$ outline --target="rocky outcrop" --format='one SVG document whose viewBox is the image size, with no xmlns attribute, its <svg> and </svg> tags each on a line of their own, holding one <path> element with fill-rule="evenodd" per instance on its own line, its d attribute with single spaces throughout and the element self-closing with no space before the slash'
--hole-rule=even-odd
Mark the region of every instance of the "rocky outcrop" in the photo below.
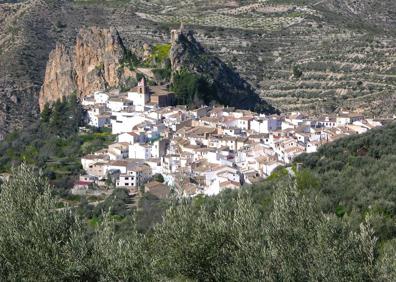
<svg viewBox="0 0 396 282">
<path fill-rule="evenodd" d="M 125 49 L 116 29 L 112 28 L 108 29 L 93 28 L 81 29 L 77 37 L 75 46 L 73 50 L 68 50 L 62 45 L 58 45 L 51 53 L 47 64 L 44 82 L 40 92 L 39 101 L 41 110 L 46 103 L 50 103 L 68 95 L 75 93 L 81 97 L 91 94 L 100 89 L 106 89 L 110 87 L 117 87 L 125 76 L 123 70 L 120 66 L 125 54 Z"/>
<path fill-rule="evenodd" d="M 121 73 L 117 72 L 125 53 L 125 49 L 117 31 L 113 28 L 105 29 L 90 28 L 90 29 L 81 30 L 76 41 L 74 65 L 76 73 L 76 81 L 78 89 L 80 95 L 84 96 L 89 94 L 96 90 L 105 88 L 118 86 L 121 77 Z"/>
<path fill-rule="evenodd" d="M 162 41 L 164 32 L 154 32 L 154 26 L 149 22 L 133 15 L 137 5 L 125 3 L 125 5 L 108 5 L 107 1 L 103 1 L 90 5 L 80 1 L 58 0 L 38 0 L 0 1 L 0 136 L 29 125 L 38 120 L 40 91 L 45 79 L 47 65 L 50 53 L 56 49 L 56 45 L 64 45 L 74 66 L 76 39 L 80 29 L 92 26 L 109 29 L 110 26 L 117 26 L 117 30 L 121 35 L 124 45 L 133 50 L 140 48 L 145 41 L 151 44 Z M 49 87 L 43 92 L 49 95 Z M 48 87 L 54 85 L 46 83 Z M 53 91 L 56 96 L 57 91 Z"/>
<path fill-rule="evenodd" d="M 77 90 L 75 78 L 75 72 L 72 60 L 68 51 L 64 45 L 58 44 L 54 50 L 50 53 L 49 58 L 46 69 L 44 81 L 40 92 L 39 99 L 40 108 L 42 108 L 47 102 L 56 101 L 56 100 L 69 95 Z"/>
<path fill-rule="evenodd" d="M 273 107 L 259 97 L 259 96 L 249 83 L 217 57 L 210 54 L 202 47 L 200 43 L 196 41 L 191 31 L 186 31 L 182 28 L 179 30 L 173 30 L 171 35 L 172 45 L 170 53 L 170 58 L 173 71 L 186 70 L 193 73 L 198 74 L 204 77 L 215 86 L 218 98 L 218 102 L 225 105 L 262 112 L 271 113 L 277 112 Z"/>
</svg>

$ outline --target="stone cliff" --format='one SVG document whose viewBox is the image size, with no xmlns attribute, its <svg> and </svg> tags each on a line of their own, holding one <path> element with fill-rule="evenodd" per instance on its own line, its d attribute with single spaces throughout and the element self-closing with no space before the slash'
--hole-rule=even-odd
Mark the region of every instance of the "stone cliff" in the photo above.
<svg viewBox="0 0 396 282">
<path fill-rule="evenodd" d="M 69 52 L 64 45 L 58 44 L 54 50 L 50 53 L 46 69 L 45 75 L 45 79 L 40 92 L 39 99 L 40 109 L 48 102 L 55 101 L 58 99 L 69 95 L 77 90 L 75 79 L 75 72 L 74 68 Z"/>
<path fill-rule="evenodd" d="M 92 27 L 87 29 L 81 29 L 77 36 L 75 46 L 69 49 L 59 43 L 50 54 L 46 69 L 44 81 L 39 97 L 40 110 L 47 104 L 74 93 L 81 97 L 91 94 L 95 91 L 120 86 L 125 82 L 130 72 L 123 65 L 123 60 L 128 54 L 116 29 L 103 29 Z M 209 82 L 215 86 L 219 103 L 226 105 L 269 113 L 275 112 L 274 108 L 261 99 L 249 83 L 240 77 L 238 73 L 233 70 L 218 58 L 207 52 L 195 39 L 192 32 L 178 31 L 172 31 L 172 45 L 170 53 L 172 72 L 176 72 L 182 69 L 204 76 Z"/>
<path fill-rule="evenodd" d="M 75 93 L 80 96 L 85 96 L 90 94 L 99 89 L 106 89 L 110 87 L 117 87 L 123 78 L 124 71 L 120 67 L 125 54 L 125 48 L 116 29 L 112 28 L 108 29 L 103 29 L 93 27 L 86 29 L 81 29 L 77 37 L 74 49 L 69 50 L 62 45 L 58 44 L 54 50 L 50 53 L 45 74 L 44 82 L 40 92 L 39 101 L 41 110 L 46 103 L 50 103 L 58 99 L 69 95 Z"/>
</svg>

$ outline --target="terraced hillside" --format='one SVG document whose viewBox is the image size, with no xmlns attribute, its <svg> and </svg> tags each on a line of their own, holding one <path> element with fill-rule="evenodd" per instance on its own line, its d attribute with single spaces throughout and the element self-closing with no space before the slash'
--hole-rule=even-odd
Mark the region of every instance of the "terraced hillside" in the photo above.
<svg viewBox="0 0 396 282">
<path fill-rule="evenodd" d="M 259 52 L 259 59 L 265 63 L 260 65 L 263 75 L 257 78 L 262 94 L 268 97 L 277 106 L 290 110 L 299 109 L 317 111 L 332 111 L 342 108 L 360 109 L 377 115 L 386 109 L 390 112 L 395 111 L 396 63 L 396 42 L 394 38 L 383 36 L 374 36 L 368 33 L 337 29 L 328 27 L 325 34 L 319 29 L 306 24 L 302 26 L 295 26 L 290 28 L 287 35 L 283 36 L 281 41 L 277 35 L 268 37 L 263 44 L 269 49 Z M 246 73 L 257 73 L 257 69 L 245 68 Z M 301 72 L 297 75 L 292 72 L 293 67 Z"/>
<path fill-rule="evenodd" d="M 390 1 L 383 1 L 381 5 L 375 5 L 368 1 L 359 1 L 358 5 L 350 1 L 273 1 L 219 1 L 204 9 L 204 1 L 186 1 L 178 6 L 172 1 L 150 1 L 150 4 L 140 4 L 141 9 L 136 14 L 143 18 L 160 24 L 175 25 L 181 22 L 194 28 L 198 34 L 198 38 L 208 48 L 215 52 L 238 70 L 261 91 L 262 96 L 282 110 L 301 110 L 315 112 L 327 112 L 342 109 L 361 110 L 375 115 L 393 113 L 395 109 L 396 63 L 396 41 L 394 35 L 388 33 L 394 25 L 393 14 L 396 5 Z M 293 73 L 293 68 L 302 73 L 296 77 Z M 372 8 L 372 15 L 365 9 Z M 362 22 L 362 16 L 366 16 L 367 20 Z"/>
<path fill-rule="evenodd" d="M 131 0 L 128 5 L 134 9 L 136 16 L 152 24 L 154 31 L 149 29 L 147 25 L 125 26 L 125 17 L 121 16 L 114 17 L 114 24 L 122 30 L 121 34 L 128 34 L 127 38 L 133 38 L 137 28 L 144 30 L 151 40 L 168 41 L 167 31 L 182 23 L 195 31 L 197 39 L 205 46 L 235 68 L 260 91 L 261 95 L 283 111 L 300 110 L 315 112 L 330 112 L 342 109 L 358 110 L 375 115 L 387 115 L 395 112 L 396 98 L 396 37 L 392 31 L 396 24 L 396 1 L 340 1 L 336 0 L 326 1 L 298 0 L 227 1 L 223 0 L 210 2 L 206 0 L 191 1 L 151 0 Z M 302 72 L 297 78 L 292 69 Z"/>
<path fill-rule="evenodd" d="M 145 42 L 151 44 L 169 42 L 169 30 L 179 26 L 181 22 L 188 28 L 195 30 L 195 36 L 201 43 L 238 71 L 261 92 L 262 96 L 282 110 L 334 111 L 343 108 L 359 109 L 379 116 L 395 113 L 396 61 L 396 1 L 348 0 L 220 0 L 214 1 L 202 0 L 32 0 L 6 1 L 2 0 L 0 4 L 0 135 L 27 123 L 37 116 L 38 106 L 37 96 L 44 77 L 45 66 L 50 52 L 58 41 L 67 46 L 72 46 L 80 28 L 89 26 L 116 27 L 126 46 L 138 54 L 143 52 L 142 47 Z"/>
</svg>

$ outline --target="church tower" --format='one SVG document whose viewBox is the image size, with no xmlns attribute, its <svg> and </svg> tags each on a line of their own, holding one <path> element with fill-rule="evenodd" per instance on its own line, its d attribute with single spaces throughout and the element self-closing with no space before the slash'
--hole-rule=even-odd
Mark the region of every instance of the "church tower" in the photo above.
<svg viewBox="0 0 396 282">
<path fill-rule="evenodd" d="M 144 77 L 138 82 L 137 91 L 140 94 L 145 94 L 149 92 L 148 89 L 146 81 Z"/>
</svg>

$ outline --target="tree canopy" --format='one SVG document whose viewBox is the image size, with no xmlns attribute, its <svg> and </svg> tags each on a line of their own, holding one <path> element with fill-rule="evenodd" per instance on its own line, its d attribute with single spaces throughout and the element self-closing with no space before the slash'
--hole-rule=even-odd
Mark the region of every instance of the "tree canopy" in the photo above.
<svg viewBox="0 0 396 282">
<path fill-rule="evenodd" d="M 150 232 L 138 233 L 134 221 L 130 222 L 131 229 L 126 233 L 119 233 L 108 211 L 92 234 L 73 208 L 57 209 L 50 185 L 30 167 L 24 165 L 14 169 L 11 179 L 3 184 L 0 195 L 0 275 L 6 281 L 169 281 L 367 281 L 392 281 L 395 277 L 395 253 L 390 251 L 396 248 L 395 241 L 388 241 L 387 250 L 379 255 L 376 251 L 378 246 L 377 239 L 371 227 L 369 217 L 360 223 L 359 230 L 354 230 L 348 219 L 322 213 L 317 202 L 307 197 L 294 178 L 284 178 L 276 184 L 268 215 L 264 217 L 251 191 L 243 189 L 233 197 L 226 199 L 219 198 L 201 202 L 186 200 L 174 202 L 167 211 L 162 221 L 156 224 Z"/>
</svg>

